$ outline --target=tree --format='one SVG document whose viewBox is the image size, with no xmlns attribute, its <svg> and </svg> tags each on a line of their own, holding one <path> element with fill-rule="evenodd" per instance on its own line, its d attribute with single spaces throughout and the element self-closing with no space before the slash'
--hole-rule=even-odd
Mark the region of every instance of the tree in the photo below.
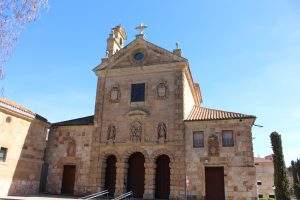
<svg viewBox="0 0 300 200">
<path fill-rule="evenodd" d="M 291 165 L 293 177 L 293 185 L 294 193 L 297 199 L 299 200 L 300 198 L 300 160 L 298 159 L 295 161 L 291 161 Z"/>
<path fill-rule="evenodd" d="M 11 55 L 20 34 L 24 30 L 25 25 L 37 19 L 42 8 L 45 8 L 49 0 L 1 0 L 0 3 L 0 81 L 4 79 L 4 66 Z"/>
<path fill-rule="evenodd" d="M 270 136 L 273 152 L 274 173 L 274 179 L 275 193 L 276 199 L 281 200 L 290 200 L 289 188 L 289 184 L 287 176 L 286 168 L 284 160 L 283 152 L 282 151 L 282 145 L 281 136 L 276 132 L 272 132 Z"/>
</svg>

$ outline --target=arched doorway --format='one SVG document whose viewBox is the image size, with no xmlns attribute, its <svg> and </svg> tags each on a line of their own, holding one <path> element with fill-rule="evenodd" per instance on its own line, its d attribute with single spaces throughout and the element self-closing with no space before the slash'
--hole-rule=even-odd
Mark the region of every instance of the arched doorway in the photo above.
<svg viewBox="0 0 300 200">
<path fill-rule="evenodd" d="M 143 198 L 144 191 L 145 171 L 144 165 L 145 159 L 143 154 L 139 152 L 138 152 L 131 154 L 128 160 L 128 165 L 127 184 L 127 191 L 132 191 L 133 193 L 133 197 L 138 198 Z"/>
<path fill-rule="evenodd" d="M 112 155 L 109 155 L 106 159 L 105 179 L 105 186 L 104 186 L 107 191 L 108 189 L 109 195 L 110 196 L 114 196 L 116 181 L 116 163 L 117 159 L 116 156 Z"/>
<path fill-rule="evenodd" d="M 165 155 L 160 155 L 156 160 L 156 167 L 155 186 L 155 198 L 160 199 L 169 199 L 170 189 L 170 168 L 169 166 L 170 160 L 169 156 Z"/>
</svg>

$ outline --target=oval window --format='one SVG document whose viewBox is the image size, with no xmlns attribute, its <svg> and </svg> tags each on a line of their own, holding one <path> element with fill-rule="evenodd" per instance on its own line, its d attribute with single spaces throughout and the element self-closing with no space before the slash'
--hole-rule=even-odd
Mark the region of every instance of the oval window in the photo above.
<svg viewBox="0 0 300 200">
<path fill-rule="evenodd" d="M 136 61 L 140 61 L 144 59 L 144 54 L 141 52 L 137 52 L 139 53 L 134 54 L 134 58 Z"/>
</svg>

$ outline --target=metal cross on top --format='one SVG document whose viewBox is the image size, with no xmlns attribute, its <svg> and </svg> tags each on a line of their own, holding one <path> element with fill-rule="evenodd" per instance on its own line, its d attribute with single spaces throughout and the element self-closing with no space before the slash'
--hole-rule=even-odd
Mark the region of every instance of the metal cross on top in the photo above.
<svg viewBox="0 0 300 200">
<path fill-rule="evenodd" d="M 135 28 L 135 29 L 139 31 L 139 35 L 143 35 L 144 33 L 144 31 L 148 26 L 143 23 L 142 23 Z"/>
</svg>

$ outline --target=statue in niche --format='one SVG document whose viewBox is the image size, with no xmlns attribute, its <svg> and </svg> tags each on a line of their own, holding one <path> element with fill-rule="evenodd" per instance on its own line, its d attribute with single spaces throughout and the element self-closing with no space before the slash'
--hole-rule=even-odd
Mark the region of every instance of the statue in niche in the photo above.
<svg viewBox="0 0 300 200">
<path fill-rule="evenodd" d="M 219 147 L 219 143 L 218 136 L 214 134 L 213 134 L 209 136 L 208 141 L 208 152 L 209 156 L 219 156 L 220 151 Z"/>
<path fill-rule="evenodd" d="M 67 152 L 67 156 L 69 156 L 74 157 L 76 153 L 76 144 L 74 140 L 72 139 L 70 139 L 69 143 L 68 141 Z"/>
<path fill-rule="evenodd" d="M 142 124 L 138 121 L 131 123 L 130 130 L 130 141 L 137 142 L 139 142 L 137 141 L 141 142 L 142 128 Z"/>
<path fill-rule="evenodd" d="M 164 141 L 166 140 L 167 130 L 166 124 L 162 122 L 160 122 L 157 127 L 158 140 L 160 141 Z"/>
<path fill-rule="evenodd" d="M 107 130 L 107 141 L 110 141 L 114 143 L 116 138 L 116 127 L 114 125 L 110 125 Z"/>
<path fill-rule="evenodd" d="M 120 90 L 119 85 L 115 85 L 115 87 L 114 85 L 110 91 L 110 101 L 114 103 L 115 103 L 119 102 L 121 94 Z"/>
<path fill-rule="evenodd" d="M 157 88 L 157 96 L 159 99 L 163 99 L 167 98 L 167 90 L 168 88 L 166 82 L 162 82 L 158 84 L 156 90 Z"/>
</svg>

